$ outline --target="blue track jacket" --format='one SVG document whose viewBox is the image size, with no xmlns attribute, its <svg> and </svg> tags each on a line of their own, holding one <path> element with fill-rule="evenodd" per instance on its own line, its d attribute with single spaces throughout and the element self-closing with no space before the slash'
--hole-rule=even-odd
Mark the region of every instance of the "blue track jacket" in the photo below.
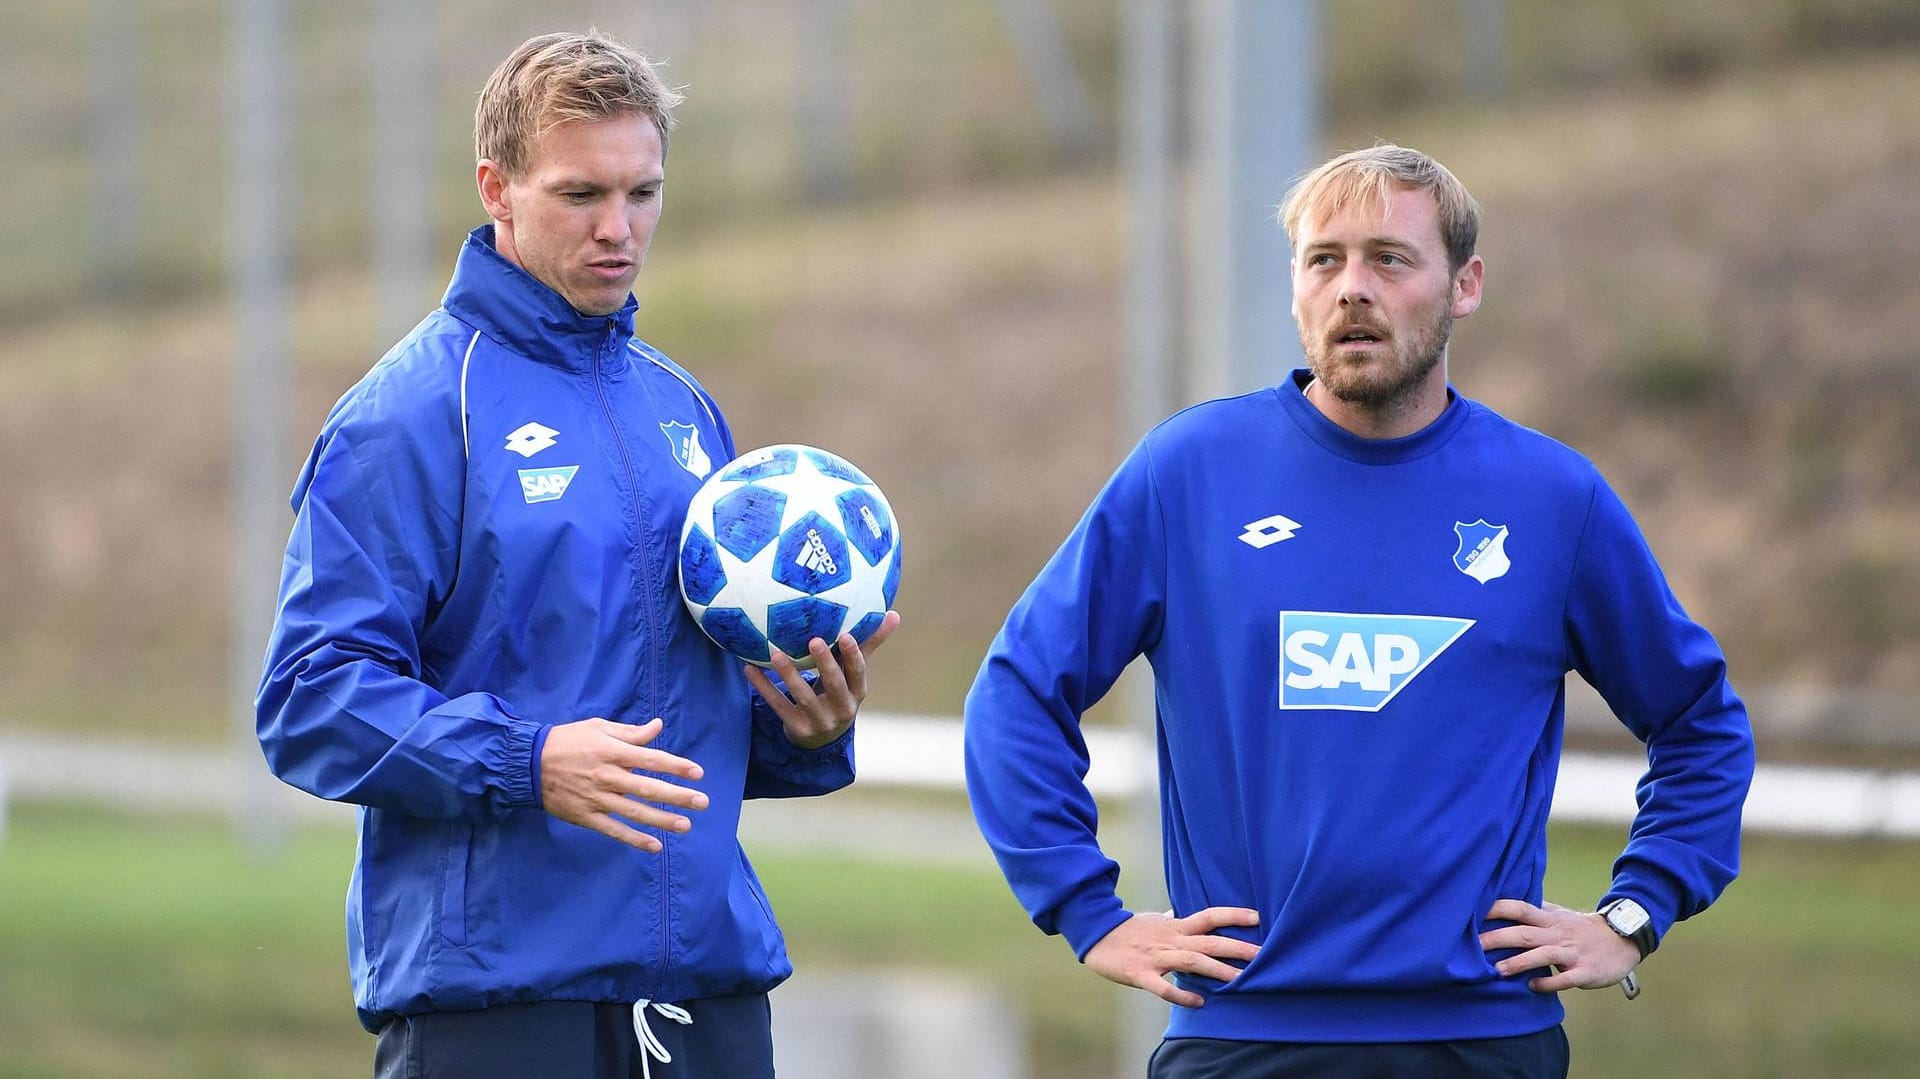
<svg viewBox="0 0 1920 1079">
<path fill-rule="evenodd" d="M 1562 742 L 1565 674 L 1579 671 L 1649 750 L 1636 819 L 1607 895 L 1638 899 L 1660 932 L 1709 905 L 1737 872 L 1741 809 L 1754 766 L 1751 730 L 1713 638 L 1682 611 L 1626 509 L 1588 461 L 1458 395 L 1425 430 L 1393 441 L 1359 439 L 1328 420 L 1303 396 L 1304 370 L 1280 386 L 1187 409 L 1146 435 L 1011 613 L 972 687 L 965 712 L 967 777 L 976 815 L 1013 888 L 1038 924 L 1084 954 L 1128 915 L 1116 893 L 1117 866 L 1098 848 L 1080 718 L 1138 654 L 1154 667 L 1165 870 L 1175 912 L 1243 905 L 1261 913 L 1258 929 L 1225 931 L 1260 945 L 1259 954 L 1232 983 L 1180 975 L 1206 1006 L 1173 1009 L 1169 1036 L 1265 1041 L 1417 1041 L 1512 1036 L 1548 1029 L 1563 1017 L 1558 998 L 1527 989 L 1528 974 L 1500 977 L 1477 939 L 1497 898 L 1540 902 L 1547 861 L 1546 825 Z"/>
<path fill-rule="evenodd" d="M 704 476 L 734 455 L 734 441 L 715 404 L 687 373 L 633 335 L 634 301 L 612 316 L 587 317 L 495 250 L 489 225 L 467 238 L 443 303 L 333 407 L 292 494 L 295 516 L 257 710 L 258 736 L 274 773 L 307 793 L 364 806 L 346 911 L 350 964 L 360 1021 L 372 1031 L 396 1015 L 536 1001 L 671 1001 L 768 990 L 792 972 L 768 902 L 735 837 L 743 798 L 824 794 L 853 780 L 852 735 L 814 752 L 794 747 L 732 661 L 689 618 L 677 588 L 677 544 L 687 504 Z M 651 855 L 547 815 L 539 806 L 538 756 L 548 726 L 596 716 L 636 724 L 659 716 L 665 729 L 652 746 L 699 762 L 710 803 L 684 835 L 658 832 L 665 851 Z"/>
</svg>

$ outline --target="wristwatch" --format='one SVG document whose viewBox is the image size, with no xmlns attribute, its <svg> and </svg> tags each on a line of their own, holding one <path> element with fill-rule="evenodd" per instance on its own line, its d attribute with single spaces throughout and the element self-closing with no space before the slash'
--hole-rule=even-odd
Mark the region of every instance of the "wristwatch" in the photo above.
<svg viewBox="0 0 1920 1079">
<path fill-rule="evenodd" d="M 1621 897 L 1602 905 L 1597 911 L 1613 931 L 1633 942 L 1642 960 L 1652 951 L 1656 941 L 1649 914 L 1644 907 L 1632 899 Z M 1639 994 L 1639 986 L 1636 974 L 1630 970 L 1619 982 L 1627 999 L 1635 999 Z"/>
<path fill-rule="evenodd" d="M 1632 899 L 1623 897 L 1615 899 L 1601 906 L 1598 911 L 1613 931 L 1635 943 L 1642 960 L 1651 953 L 1656 943 L 1650 916 L 1644 907 Z"/>
</svg>

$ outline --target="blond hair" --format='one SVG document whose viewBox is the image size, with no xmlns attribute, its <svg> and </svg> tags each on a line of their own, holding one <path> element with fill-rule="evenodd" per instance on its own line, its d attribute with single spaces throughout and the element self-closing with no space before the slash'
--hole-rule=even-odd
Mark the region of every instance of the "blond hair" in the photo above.
<svg viewBox="0 0 1920 1079">
<path fill-rule="evenodd" d="M 683 97 L 663 82 L 647 58 L 598 29 L 584 33 L 552 33 L 531 38 L 514 50 L 490 76 L 480 94 L 475 117 L 475 159 L 490 159 L 509 177 L 519 176 L 530 163 L 534 141 L 556 126 L 576 122 L 592 122 L 635 113 L 651 118 L 659 132 L 664 152 L 673 123 L 671 111 Z"/>
<path fill-rule="evenodd" d="M 1481 211 L 1472 196 L 1450 171 L 1425 153 L 1391 144 L 1381 144 L 1345 153 L 1313 169 L 1297 181 L 1282 204 L 1279 215 L 1290 240 L 1296 242 L 1302 222 L 1320 220 L 1372 198 L 1384 214 L 1397 188 L 1428 191 L 1437 205 L 1440 229 L 1452 270 L 1456 271 L 1474 255 Z"/>
</svg>

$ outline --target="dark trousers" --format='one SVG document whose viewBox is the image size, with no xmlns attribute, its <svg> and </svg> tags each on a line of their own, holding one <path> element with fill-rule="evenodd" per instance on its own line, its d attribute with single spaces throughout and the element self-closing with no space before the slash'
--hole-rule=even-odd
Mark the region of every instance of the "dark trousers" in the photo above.
<svg viewBox="0 0 1920 1079">
<path fill-rule="evenodd" d="M 379 1034 L 374 1066 L 374 1079 L 639 1079 L 644 1075 L 631 1005 L 560 1001 L 403 1017 L 390 1022 Z M 649 1059 L 651 1079 L 773 1079 L 770 1005 L 766 993 L 680 1002 L 693 1021 L 685 1026 L 650 1008 L 645 1012 L 649 1028 L 672 1057 L 671 1064 Z"/>
<path fill-rule="evenodd" d="M 1536 1034 L 1505 1038 L 1405 1043 L 1303 1043 L 1248 1042 L 1195 1038 L 1164 1040 L 1149 1062 L 1148 1079 L 1566 1079 L 1569 1066 L 1569 1046 L 1562 1027 L 1557 1026 Z"/>
</svg>

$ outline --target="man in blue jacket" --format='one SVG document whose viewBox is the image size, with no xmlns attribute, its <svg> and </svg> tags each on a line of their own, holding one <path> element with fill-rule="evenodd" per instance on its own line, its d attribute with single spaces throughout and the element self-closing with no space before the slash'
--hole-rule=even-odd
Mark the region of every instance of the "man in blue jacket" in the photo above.
<svg viewBox="0 0 1920 1079">
<path fill-rule="evenodd" d="M 1586 459 L 1454 392 L 1446 372 L 1450 327 L 1481 303 L 1477 205 L 1445 167 L 1414 151 L 1382 145 L 1339 157 L 1303 177 L 1282 210 L 1294 249 L 1293 307 L 1309 365 L 1272 388 L 1183 410 L 1143 438 L 1009 616 L 966 701 L 966 766 L 975 813 L 1013 888 L 1042 930 L 1063 934 L 1088 967 L 1175 1004 L 1153 1077 L 1565 1076 L 1569 1063 L 1558 990 L 1622 985 L 1673 924 L 1706 908 L 1737 873 L 1740 813 L 1754 765 L 1751 731 L 1714 639 L 1683 613 L 1629 513 Z M 1590 913 L 1543 902 L 1547 818 L 1562 745 L 1565 673 L 1578 670 L 1648 749 L 1637 817 L 1608 889 Z M 1097 846 L 1080 717 L 1140 654 L 1154 669 L 1169 915 L 1128 912 L 1116 894 L 1117 867 Z"/>
<path fill-rule="evenodd" d="M 717 406 L 686 371 L 634 336 L 632 287 L 660 215 L 672 108 L 679 100 L 642 57 L 605 35 L 554 34 L 527 40 L 491 75 L 476 114 L 477 188 L 491 222 L 468 236 L 443 302 L 334 406 L 297 483 L 280 603 L 257 703 L 259 740 L 277 775 L 311 794 L 364 806 L 347 910 L 350 966 L 360 1020 L 378 1035 L 379 1076 L 710 1077 L 772 1076 L 768 991 L 792 972 L 765 896 L 735 837 L 743 798 L 825 794 L 853 780 L 852 723 L 867 688 L 866 658 L 898 625 L 895 614 L 866 643 L 812 641 L 817 681 L 776 654 L 780 686 L 724 656 L 687 616 L 676 585 L 677 542 L 690 496 L 736 448 Z"/>
</svg>

